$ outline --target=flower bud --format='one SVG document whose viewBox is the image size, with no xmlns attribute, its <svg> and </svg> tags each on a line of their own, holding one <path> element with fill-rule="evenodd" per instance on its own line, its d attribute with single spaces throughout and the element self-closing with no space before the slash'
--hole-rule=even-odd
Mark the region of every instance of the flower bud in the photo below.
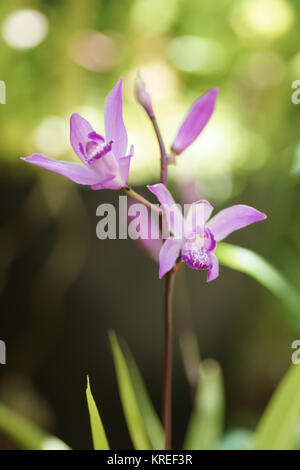
<svg viewBox="0 0 300 470">
<path fill-rule="evenodd" d="M 137 76 L 135 84 L 135 89 L 136 97 L 138 101 L 143 107 L 149 116 L 150 117 L 154 117 L 154 113 L 150 96 L 146 90 L 145 84 L 143 80 L 142 80 L 140 76 Z"/>
<path fill-rule="evenodd" d="M 175 138 L 171 147 L 172 152 L 178 155 L 182 153 L 186 148 L 192 144 L 202 131 L 208 122 L 215 108 L 215 103 L 218 93 L 218 88 L 217 87 L 211 89 L 206 93 L 196 100 L 190 109 L 179 130 Z"/>
</svg>

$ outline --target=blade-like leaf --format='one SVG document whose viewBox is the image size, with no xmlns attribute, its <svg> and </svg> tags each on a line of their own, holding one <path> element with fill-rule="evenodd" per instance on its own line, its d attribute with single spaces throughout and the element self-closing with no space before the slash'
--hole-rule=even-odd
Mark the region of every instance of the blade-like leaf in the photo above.
<svg viewBox="0 0 300 470">
<path fill-rule="evenodd" d="M 245 273 L 252 277 L 268 289 L 282 301 L 288 309 L 289 313 L 299 322 L 300 316 L 300 296 L 295 288 L 284 278 L 280 272 L 264 259 L 264 258 L 252 251 L 247 249 L 222 242 L 217 247 L 216 254 L 221 264 L 231 268 Z"/>
<path fill-rule="evenodd" d="M 94 450 L 108 450 L 110 449 L 100 415 L 99 414 L 97 407 L 91 392 L 90 386 L 89 377 L 87 377 L 87 383 L 86 394 L 89 413 L 90 418 L 90 422 L 92 437 Z"/>
<path fill-rule="evenodd" d="M 295 436 L 295 448 L 296 450 L 300 450 L 300 421 L 299 418 L 296 425 Z"/>
<path fill-rule="evenodd" d="M 144 427 L 142 418 L 137 401 L 134 389 L 128 369 L 127 365 L 120 347 L 115 333 L 111 331 L 109 335 L 112 349 L 115 364 L 115 368 L 118 382 L 119 391 L 123 409 L 129 432 L 133 443 L 136 450 L 147 450 L 151 449 Z"/>
<path fill-rule="evenodd" d="M 199 377 L 195 405 L 195 411 L 192 413 L 188 427 L 184 444 L 184 449 L 189 450 L 196 450 L 211 449 L 215 447 L 221 436 L 223 427 L 224 403 L 224 398 L 222 374 L 219 364 L 213 360 L 205 360 L 201 362 L 199 370 Z"/>
<path fill-rule="evenodd" d="M 164 431 L 160 420 L 155 410 L 140 372 L 131 352 L 126 344 L 124 348 L 125 357 L 138 403 L 139 408 L 145 428 L 146 432 L 151 444 L 152 448 L 156 450 L 160 450 L 164 448 Z"/>
<path fill-rule="evenodd" d="M 299 418 L 300 408 L 300 367 L 293 364 L 283 378 L 273 395 L 260 421 L 257 429 L 255 433 L 253 448 L 257 450 L 287 450 L 294 449 L 296 444 L 296 430 Z"/>
<path fill-rule="evenodd" d="M 249 430 L 245 429 L 232 429 L 226 433 L 217 446 L 217 450 L 249 450 L 251 447 L 253 439 L 253 432 Z"/>
<path fill-rule="evenodd" d="M 30 450 L 70 450 L 70 448 L 62 441 L 56 437 L 48 434 L 41 429 L 39 427 L 23 416 L 5 406 L 4 404 L 0 403 L 0 432 L 5 434 L 20 446 L 21 449 Z"/>
</svg>

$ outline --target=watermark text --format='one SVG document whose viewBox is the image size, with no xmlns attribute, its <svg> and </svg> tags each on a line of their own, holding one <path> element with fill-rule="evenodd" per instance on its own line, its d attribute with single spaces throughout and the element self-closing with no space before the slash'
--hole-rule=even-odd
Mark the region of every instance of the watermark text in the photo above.
<svg viewBox="0 0 300 470">
<path fill-rule="evenodd" d="M 4 341 L 2 340 L 0 340 L 0 365 L 5 365 L 6 363 L 6 345 Z"/>
</svg>

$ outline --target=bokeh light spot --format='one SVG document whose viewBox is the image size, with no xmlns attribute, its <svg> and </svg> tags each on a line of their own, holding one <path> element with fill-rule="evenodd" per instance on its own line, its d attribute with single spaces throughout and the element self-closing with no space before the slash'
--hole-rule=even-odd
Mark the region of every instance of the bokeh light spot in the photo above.
<svg viewBox="0 0 300 470">
<path fill-rule="evenodd" d="M 9 46 L 15 49 L 28 49 L 38 46 L 45 38 L 48 31 L 48 22 L 45 15 L 35 10 L 18 10 L 7 16 L 2 25 L 2 34 L 5 41 Z"/>
<path fill-rule="evenodd" d="M 133 69 L 127 74 L 126 80 L 128 84 L 125 91 L 130 90 L 130 98 L 134 98 L 134 101 L 136 101 L 133 93 L 135 80 L 139 72 L 147 86 L 147 89 L 151 96 L 153 103 L 160 100 L 175 99 L 178 95 L 178 78 L 173 68 L 172 68 L 166 63 L 162 61 L 151 61 Z"/>
<path fill-rule="evenodd" d="M 293 23 L 294 19 L 294 12 L 290 4 L 283 0 L 246 0 L 237 2 L 233 9 L 231 19 L 232 26 L 238 35 L 247 37 L 256 36 L 262 36 L 272 38 L 278 37 L 286 33 Z"/>
<path fill-rule="evenodd" d="M 179 0 L 163 0 L 163 4 L 161 0 L 136 0 L 131 11 L 131 21 L 133 26 L 136 30 L 144 33 L 147 32 L 164 32 L 169 29 L 176 17 L 178 10 Z"/>
<path fill-rule="evenodd" d="M 58 156 L 66 152 L 69 148 L 69 127 L 68 122 L 64 119 L 57 116 L 49 116 L 39 125 L 35 132 L 34 139 L 37 146 L 39 150 L 47 155 L 52 156 Z"/>
<path fill-rule="evenodd" d="M 70 55 L 76 63 L 91 71 L 100 72 L 108 70 L 115 66 L 119 62 L 120 56 L 116 42 L 110 37 L 99 32 L 91 30 L 84 30 L 75 36 L 70 45 Z"/>
<path fill-rule="evenodd" d="M 217 73 L 225 67 L 227 61 L 226 52 L 223 46 L 215 40 L 202 38 L 193 36 L 182 36 L 171 41 L 169 48 L 169 56 L 175 67 L 182 71 L 189 72 L 193 72 L 205 75 Z"/>
</svg>

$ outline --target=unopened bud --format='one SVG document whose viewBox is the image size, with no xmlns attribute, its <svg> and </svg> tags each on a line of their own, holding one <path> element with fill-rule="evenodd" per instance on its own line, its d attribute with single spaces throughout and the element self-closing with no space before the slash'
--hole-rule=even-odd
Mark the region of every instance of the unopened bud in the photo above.
<svg viewBox="0 0 300 470">
<path fill-rule="evenodd" d="M 138 101 L 143 107 L 147 113 L 150 117 L 154 117 L 154 113 L 150 96 L 146 90 L 145 84 L 143 80 L 138 76 L 137 76 L 135 84 L 135 89 L 136 97 Z"/>
</svg>

